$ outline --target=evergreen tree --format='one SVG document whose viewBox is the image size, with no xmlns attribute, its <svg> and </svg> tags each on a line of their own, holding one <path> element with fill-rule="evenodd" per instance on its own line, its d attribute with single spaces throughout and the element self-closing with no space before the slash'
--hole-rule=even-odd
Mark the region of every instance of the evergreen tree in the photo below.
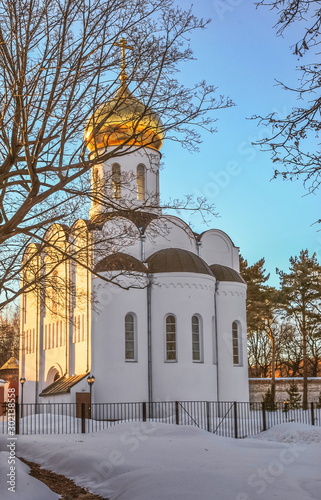
<svg viewBox="0 0 321 500">
<path fill-rule="evenodd" d="M 286 273 L 277 269 L 280 279 L 281 288 L 279 296 L 280 301 L 287 317 L 294 322 L 301 336 L 302 342 L 303 385 L 303 408 L 306 409 L 308 402 L 308 387 L 307 383 L 308 369 L 307 342 L 309 336 L 313 336 L 315 331 L 320 329 L 321 293 L 321 266 L 318 264 L 315 253 L 310 257 L 307 250 L 301 250 L 299 257 L 291 257 L 289 273 Z"/>
<path fill-rule="evenodd" d="M 291 383 L 287 392 L 289 396 L 288 407 L 290 409 L 297 409 L 301 407 L 301 395 L 298 390 L 297 384 L 293 381 Z"/>
<path fill-rule="evenodd" d="M 268 389 L 264 396 L 263 397 L 263 403 L 265 403 L 265 409 L 268 411 L 275 411 L 277 408 L 277 406 L 275 402 L 275 396 L 276 395 L 272 394 L 271 389 Z"/>
<path fill-rule="evenodd" d="M 247 325 L 248 333 L 250 337 L 256 336 L 257 338 L 267 336 L 271 345 L 270 354 L 270 358 L 268 363 L 271 367 L 271 395 L 273 402 L 275 399 L 275 361 L 276 357 L 275 336 L 275 330 L 276 326 L 275 317 L 275 312 L 278 302 L 276 289 L 266 284 L 270 275 L 266 274 L 266 270 L 264 269 L 265 259 L 263 258 L 251 266 L 248 266 L 248 262 L 241 256 L 240 263 L 240 270 L 243 277 L 247 283 Z M 248 359 L 251 363 L 251 354 Z M 263 352 L 267 352 L 264 348 Z"/>
</svg>

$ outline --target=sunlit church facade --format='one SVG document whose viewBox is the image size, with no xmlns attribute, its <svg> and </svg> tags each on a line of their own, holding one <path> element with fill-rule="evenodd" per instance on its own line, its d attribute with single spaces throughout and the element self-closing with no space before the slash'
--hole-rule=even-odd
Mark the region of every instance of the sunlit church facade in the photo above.
<svg viewBox="0 0 321 500">
<path fill-rule="evenodd" d="M 89 394 L 88 375 L 96 377 L 92 389 L 92 402 L 169 401 L 249 401 L 246 342 L 246 285 L 239 273 L 239 251 L 228 235 L 214 228 L 197 235 L 182 219 L 163 214 L 160 207 L 159 174 L 163 133 L 160 118 L 130 94 L 123 74 L 122 83 L 114 98 L 96 110 L 86 125 L 85 140 L 92 156 L 126 143 L 118 157 L 93 166 L 91 175 L 93 196 L 88 220 L 77 219 L 71 228 L 56 223 L 46 232 L 46 248 L 31 243 L 24 256 L 39 270 L 48 273 L 46 298 L 37 288 L 23 294 L 21 312 L 20 377 L 25 378 L 24 403 L 70 402 L 85 401 Z M 74 258 L 61 258 L 72 249 Z M 106 199 L 113 199 L 112 207 L 106 203 Z M 28 270 L 22 279 L 28 283 Z"/>
</svg>

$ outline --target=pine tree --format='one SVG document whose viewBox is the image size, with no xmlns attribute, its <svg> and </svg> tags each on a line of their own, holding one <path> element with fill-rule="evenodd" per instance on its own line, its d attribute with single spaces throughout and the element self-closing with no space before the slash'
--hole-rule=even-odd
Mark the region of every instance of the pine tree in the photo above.
<svg viewBox="0 0 321 500">
<path fill-rule="evenodd" d="M 320 328 L 321 294 L 320 279 L 321 281 L 321 267 L 316 258 L 316 253 L 309 257 L 308 250 L 301 250 L 299 257 L 290 257 L 290 265 L 289 274 L 277 269 L 280 279 L 281 288 L 280 295 L 283 310 L 288 318 L 295 322 L 302 339 L 303 388 L 303 408 L 307 410 L 308 400 L 308 386 L 307 382 L 308 372 L 308 359 L 307 352 L 308 338 L 313 335 L 316 330 Z"/>
<path fill-rule="evenodd" d="M 271 347 L 268 362 L 271 368 L 271 393 L 272 401 L 275 401 L 275 361 L 276 357 L 275 334 L 275 328 L 276 326 L 274 313 L 278 305 L 278 297 L 276 289 L 266 284 L 270 276 L 264 268 L 265 261 L 264 257 L 250 267 L 247 261 L 241 257 L 240 262 L 240 270 L 241 274 L 247 283 L 247 328 L 249 336 L 258 334 L 268 337 Z M 249 353 L 249 360 L 251 363 L 251 353 Z"/>
<path fill-rule="evenodd" d="M 263 397 L 263 403 L 265 403 L 265 409 L 268 411 L 275 411 L 277 408 L 277 406 L 274 399 L 274 395 L 272 394 L 271 389 L 268 389 L 264 396 Z"/>
<path fill-rule="evenodd" d="M 298 390 L 297 384 L 293 381 L 291 383 L 287 392 L 289 396 L 288 407 L 290 409 L 296 409 L 301 408 L 301 395 Z"/>
</svg>

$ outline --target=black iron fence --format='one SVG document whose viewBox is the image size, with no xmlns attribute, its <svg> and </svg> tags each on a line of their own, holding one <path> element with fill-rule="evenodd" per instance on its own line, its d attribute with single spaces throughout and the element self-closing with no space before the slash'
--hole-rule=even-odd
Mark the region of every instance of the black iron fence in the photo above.
<svg viewBox="0 0 321 500">
<path fill-rule="evenodd" d="M 288 403 L 276 403 L 272 410 L 263 403 L 191 401 L 168 401 L 164 402 L 98 403 L 89 404 L 81 403 L 60 403 L 16 404 L 14 409 L 3 408 L 4 413 L 0 418 L 0 433 L 12 435 L 13 430 L 15 434 L 59 434 L 82 433 L 101 431 L 109 427 L 122 422 L 158 422 L 182 425 L 192 425 L 221 436 L 239 438 L 257 434 L 277 424 L 288 422 L 295 422 L 321 426 L 321 409 L 314 403 L 310 403 L 307 409 L 297 408 L 291 408 Z"/>
</svg>

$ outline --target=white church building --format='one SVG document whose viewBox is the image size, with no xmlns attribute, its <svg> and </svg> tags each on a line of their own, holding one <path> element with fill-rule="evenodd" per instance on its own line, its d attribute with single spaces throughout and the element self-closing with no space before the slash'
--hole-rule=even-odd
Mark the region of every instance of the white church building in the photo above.
<svg viewBox="0 0 321 500">
<path fill-rule="evenodd" d="M 19 377 L 24 377 L 24 403 L 71 402 L 87 402 L 89 395 L 88 375 L 94 375 L 95 381 L 92 387 L 92 402 L 173 401 L 249 401 L 246 330 L 246 285 L 239 273 L 239 251 L 228 235 L 214 228 L 197 235 L 182 219 L 163 214 L 159 204 L 159 171 L 163 138 L 161 120 L 129 92 L 124 72 L 120 89 L 111 100 L 97 110 L 86 125 L 85 140 L 92 156 L 117 146 L 135 131 L 135 138 L 128 142 L 121 155 L 93 167 L 91 177 L 93 197 L 88 220 L 78 219 L 71 227 L 55 224 L 46 232 L 46 241 L 55 245 L 28 245 L 25 255 L 37 270 L 51 270 L 47 281 L 48 295 L 43 303 L 43 294 L 34 290 L 23 294 L 21 312 L 21 352 Z M 73 248 L 78 259 L 62 259 L 61 255 Z M 96 123 L 102 120 L 104 124 L 97 133 Z M 113 199 L 113 208 L 105 202 Z M 22 279 L 28 282 L 28 271 Z"/>
</svg>

